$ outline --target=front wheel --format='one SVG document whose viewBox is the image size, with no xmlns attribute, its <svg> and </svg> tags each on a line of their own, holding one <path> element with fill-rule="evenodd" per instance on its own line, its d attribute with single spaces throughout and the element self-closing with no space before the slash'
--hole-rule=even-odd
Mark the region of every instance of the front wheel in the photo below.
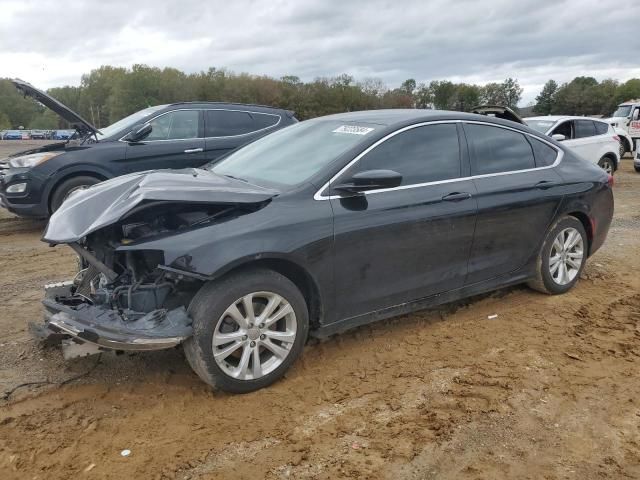
<svg viewBox="0 0 640 480">
<path fill-rule="evenodd" d="M 535 279 L 529 282 L 529 286 L 534 289 L 549 294 L 562 294 L 571 289 L 577 282 L 585 264 L 588 252 L 588 241 L 585 229 L 580 221 L 574 217 L 567 216 L 560 219 L 549 229 L 537 258 Z"/>
<path fill-rule="evenodd" d="M 621 160 L 624 156 L 627 150 L 626 147 L 626 141 L 625 141 L 621 139 L 620 141 L 619 152 L 619 157 Z"/>
<path fill-rule="evenodd" d="M 77 191 L 86 189 L 100 182 L 100 179 L 90 176 L 77 176 L 64 181 L 57 187 L 51 197 L 50 208 L 51 213 L 54 213 L 64 202 L 71 194 Z"/>
<path fill-rule="evenodd" d="M 309 322 L 306 302 L 299 290 L 290 280 L 278 273 L 270 270 L 258 269 L 240 272 L 204 285 L 191 302 L 189 312 L 193 322 L 193 336 L 184 343 L 185 354 L 190 365 L 202 380 L 215 388 L 234 393 L 244 393 L 256 390 L 272 384 L 285 373 L 302 351 L 309 329 Z"/>
</svg>

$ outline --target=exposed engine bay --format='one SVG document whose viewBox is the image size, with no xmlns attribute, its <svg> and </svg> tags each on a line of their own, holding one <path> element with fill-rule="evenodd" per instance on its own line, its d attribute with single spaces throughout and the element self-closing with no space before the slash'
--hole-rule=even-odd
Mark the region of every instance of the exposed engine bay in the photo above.
<svg viewBox="0 0 640 480">
<path fill-rule="evenodd" d="M 101 349 L 130 350 L 149 350 L 167 348 L 178 344 L 191 335 L 191 321 L 186 310 L 190 300 L 203 283 L 203 278 L 165 266 L 163 252 L 155 250 L 130 250 L 118 252 L 117 247 L 134 244 L 140 240 L 165 236 L 200 227 L 255 210 L 256 205 L 214 205 L 170 202 L 149 202 L 136 206 L 122 221 L 91 233 L 81 241 L 67 244 L 79 255 L 79 272 L 72 281 L 45 286 L 45 328 L 40 328 L 40 337 L 57 336 L 63 343 L 66 358 L 96 353 Z M 93 348 L 86 348 L 87 341 Z"/>
</svg>

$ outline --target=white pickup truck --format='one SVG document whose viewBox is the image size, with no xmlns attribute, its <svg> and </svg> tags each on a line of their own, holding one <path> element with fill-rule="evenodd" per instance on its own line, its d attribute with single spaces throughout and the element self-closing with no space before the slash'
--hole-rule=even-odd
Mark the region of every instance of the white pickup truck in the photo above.
<svg viewBox="0 0 640 480">
<path fill-rule="evenodd" d="M 637 142 L 640 140 L 640 99 L 636 99 L 625 102 L 619 105 L 611 117 L 603 120 L 611 124 L 616 132 L 621 137 L 620 148 L 620 159 L 625 153 L 635 151 Z"/>
</svg>

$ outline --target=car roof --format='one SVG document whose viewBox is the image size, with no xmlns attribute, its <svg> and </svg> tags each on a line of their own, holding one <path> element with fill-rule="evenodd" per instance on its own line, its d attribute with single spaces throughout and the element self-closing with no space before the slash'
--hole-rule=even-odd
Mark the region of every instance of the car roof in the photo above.
<svg viewBox="0 0 640 480">
<path fill-rule="evenodd" d="M 606 123 L 603 119 L 595 118 L 580 116 L 573 116 L 565 115 L 567 116 L 557 115 L 550 115 L 546 116 L 528 117 L 523 119 L 526 121 L 530 120 L 547 121 L 552 121 L 554 122 L 566 120 L 589 120 L 601 122 Z"/>
<path fill-rule="evenodd" d="M 421 109 L 382 109 L 378 110 L 372 110 L 341 113 L 319 117 L 318 120 L 334 120 L 369 123 L 390 126 L 406 123 L 417 123 L 423 121 L 450 120 L 461 120 L 489 122 L 503 125 L 523 127 L 521 124 L 484 115 L 456 111 Z"/>
</svg>

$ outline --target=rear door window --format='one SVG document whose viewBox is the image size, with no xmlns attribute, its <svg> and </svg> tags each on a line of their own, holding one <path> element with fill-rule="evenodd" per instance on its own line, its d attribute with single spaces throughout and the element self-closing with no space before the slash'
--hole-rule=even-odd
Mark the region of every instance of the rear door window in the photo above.
<svg viewBox="0 0 640 480">
<path fill-rule="evenodd" d="M 279 115 L 266 114 L 254 112 L 242 111 L 218 110 L 206 110 L 206 122 L 205 137 L 225 137 L 249 134 L 263 129 L 272 127 L 278 124 L 280 120 Z"/>
<path fill-rule="evenodd" d="M 574 120 L 575 132 L 575 139 L 590 137 L 595 136 L 596 132 L 594 122 L 590 120 Z"/>
<path fill-rule="evenodd" d="M 472 175 L 480 175 L 507 172 L 536 168 L 532 147 L 523 134 L 512 130 L 487 125 L 465 124 L 464 128 L 472 155 Z"/>
<path fill-rule="evenodd" d="M 348 178 L 362 171 L 383 169 L 396 171 L 402 175 L 401 185 L 410 185 L 450 179 L 460 177 L 460 150 L 456 124 L 437 124 L 412 128 L 395 135 L 376 147 L 359 160 L 356 164 L 347 174 Z"/>
</svg>

